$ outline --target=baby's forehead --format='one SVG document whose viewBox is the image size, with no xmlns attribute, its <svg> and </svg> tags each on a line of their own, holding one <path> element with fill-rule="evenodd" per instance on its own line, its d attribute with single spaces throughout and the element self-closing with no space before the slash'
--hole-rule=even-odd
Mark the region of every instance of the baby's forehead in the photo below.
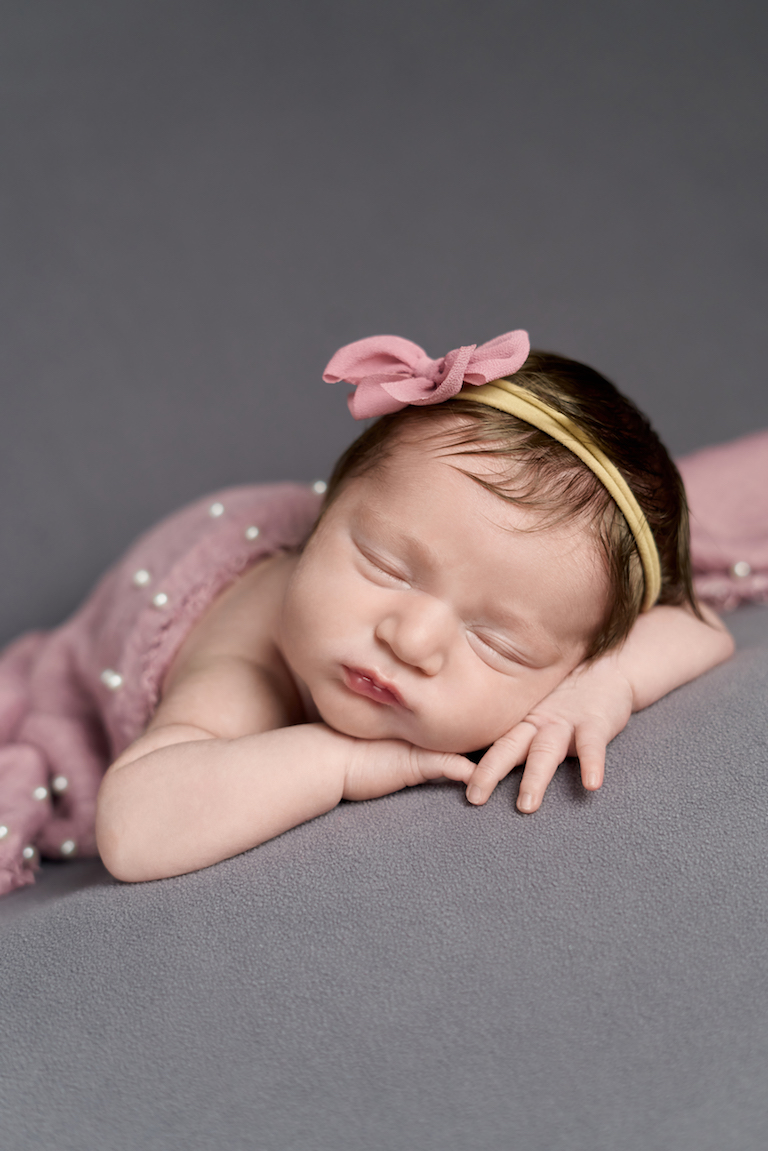
<svg viewBox="0 0 768 1151">
<path fill-rule="evenodd" d="M 439 463 L 477 480 L 490 481 L 501 494 L 499 498 L 515 493 L 526 476 L 530 479 L 529 487 L 537 484 L 545 462 L 541 453 L 535 454 L 522 450 L 512 436 L 495 438 L 480 437 L 477 425 L 465 417 L 452 417 L 444 413 L 441 419 L 429 422 L 425 427 L 407 424 L 391 436 L 369 470 L 385 478 L 406 469 L 414 475 Z"/>
<path fill-rule="evenodd" d="M 596 544 L 600 535 L 591 509 L 572 508 L 561 487 L 559 493 L 549 484 L 538 484 L 536 470 L 528 459 L 505 452 L 504 445 L 485 442 L 457 443 L 453 434 L 469 427 L 467 420 L 446 421 L 424 440 L 417 439 L 410 427 L 407 434 L 394 439 L 386 453 L 357 480 L 368 480 L 398 518 L 405 519 L 415 506 L 411 501 L 402 499 L 402 493 L 410 489 L 446 501 L 457 495 L 457 487 L 473 493 L 472 519 L 475 524 L 484 523 L 496 531 L 534 531 L 562 541 L 578 539 Z M 451 504 L 458 520 L 467 500 Z"/>
</svg>

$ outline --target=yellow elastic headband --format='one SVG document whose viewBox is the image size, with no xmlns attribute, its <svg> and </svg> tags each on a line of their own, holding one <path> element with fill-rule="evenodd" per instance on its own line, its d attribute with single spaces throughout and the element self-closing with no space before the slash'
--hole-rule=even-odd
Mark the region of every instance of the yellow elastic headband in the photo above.
<svg viewBox="0 0 768 1151">
<path fill-rule="evenodd" d="M 531 392 L 503 378 L 486 384 L 464 386 L 453 399 L 465 398 L 504 411 L 519 418 L 543 431 L 562 444 L 582 460 L 598 478 L 609 493 L 624 516 L 635 540 L 644 572 L 645 588 L 642 610 L 647 611 L 656 603 L 661 589 L 661 571 L 658 553 L 652 533 L 646 518 L 627 482 L 615 466 L 574 422 L 539 399 Z"/>
</svg>

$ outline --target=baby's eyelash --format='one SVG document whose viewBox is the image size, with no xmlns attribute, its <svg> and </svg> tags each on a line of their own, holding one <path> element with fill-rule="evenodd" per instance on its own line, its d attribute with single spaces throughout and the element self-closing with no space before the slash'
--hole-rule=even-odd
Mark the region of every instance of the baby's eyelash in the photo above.
<svg viewBox="0 0 768 1151">
<path fill-rule="evenodd" d="M 405 585 L 408 582 L 403 575 L 399 574 L 392 570 L 384 567 L 358 546 L 358 550 L 365 561 L 369 566 L 386 577 Z"/>
<path fill-rule="evenodd" d="M 478 632 L 472 631 L 471 633 L 477 641 L 499 658 L 503 659 L 510 662 L 520 662 L 519 658 L 512 652 L 501 650 L 490 643 Z"/>
</svg>

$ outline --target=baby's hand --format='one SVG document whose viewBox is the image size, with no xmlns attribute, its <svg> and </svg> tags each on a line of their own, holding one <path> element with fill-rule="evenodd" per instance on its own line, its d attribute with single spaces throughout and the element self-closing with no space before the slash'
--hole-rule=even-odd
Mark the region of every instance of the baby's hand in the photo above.
<svg viewBox="0 0 768 1151">
<path fill-rule="evenodd" d="M 630 684 L 617 665 L 616 660 L 609 655 L 591 664 L 578 667 L 549 695 L 532 709 L 526 718 L 495 742 L 478 764 L 469 782 L 467 797 L 472 804 L 484 804 L 495 787 L 516 765 L 526 763 L 517 800 L 518 810 L 528 813 L 536 811 L 558 766 L 567 755 L 577 755 L 580 761 L 582 783 L 587 790 L 598 790 L 603 783 L 606 745 L 625 727 L 633 708 L 633 692 Z"/>
<path fill-rule="evenodd" d="M 475 765 L 462 755 L 425 750 L 401 740 L 369 740 L 345 738 L 355 745 L 348 754 L 343 793 L 345 799 L 358 801 L 380 797 L 408 787 L 443 777 L 467 783 L 475 770 Z"/>
</svg>

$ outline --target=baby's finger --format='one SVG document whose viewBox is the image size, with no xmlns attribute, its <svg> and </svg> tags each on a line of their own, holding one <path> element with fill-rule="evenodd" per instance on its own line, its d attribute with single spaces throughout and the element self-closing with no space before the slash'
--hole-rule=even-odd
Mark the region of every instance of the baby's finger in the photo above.
<svg viewBox="0 0 768 1151">
<path fill-rule="evenodd" d="M 596 790 L 601 787 L 604 779 L 605 760 L 607 741 L 607 734 L 599 724 L 584 724 L 578 727 L 575 736 L 576 753 L 579 758 L 582 782 L 584 787 L 589 790 Z"/>
<path fill-rule="evenodd" d="M 551 724 L 539 730 L 532 742 L 521 781 L 517 802 L 518 810 L 527 813 L 535 812 L 539 807 L 545 792 L 559 765 L 567 756 L 571 738 L 571 729 L 569 725 L 559 725 Z"/>
<path fill-rule="evenodd" d="M 470 779 L 475 767 L 472 761 L 461 755 L 429 751 L 413 746 L 411 755 L 414 772 L 414 783 L 420 783 L 441 778 L 445 778 L 466 783 Z"/>
<path fill-rule="evenodd" d="M 522 722 L 498 739 L 482 758 L 476 767 L 469 781 L 467 796 L 469 802 L 478 805 L 483 804 L 487 801 L 497 784 L 518 764 L 524 762 L 537 730 L 533 724 Z"/>
</svg>

